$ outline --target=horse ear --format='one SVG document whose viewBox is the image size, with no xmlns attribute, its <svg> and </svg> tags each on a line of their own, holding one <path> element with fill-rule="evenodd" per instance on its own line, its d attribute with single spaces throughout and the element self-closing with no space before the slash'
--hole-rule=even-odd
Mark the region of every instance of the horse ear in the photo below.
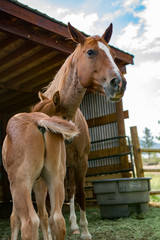
<svg viewBox="0 0 160 240">
<path fill-rule="evenodd" d="M 54 93 L 53 98 L 53 102 L 56 106 L 57 105 L 60 103 L 60 96 L 59 91 L 58 91 Z"/>
<path fill-rule="evenodd" d="M 69 23 L 68 24 L 68 30 L 70 35 L 74 42 L 75 41 L 76 43 L 80 43 L 83 44 L 85 40 L 85 36 L 82 34 Z"/>
<path fill-rule="evenodd" d="M 40 100 L 43 101 L 49 99 L 47 97 L 42 94 L 43 93 L 39 91 L 38 94 Z"/>
<path fill-rule="evenodd" d="M 112 35 L 113 29 L 113 24 L 111 23 L 102 36 L 103 40 L 104 39 L 108 44 L 110 40 Z"/>
</svg>

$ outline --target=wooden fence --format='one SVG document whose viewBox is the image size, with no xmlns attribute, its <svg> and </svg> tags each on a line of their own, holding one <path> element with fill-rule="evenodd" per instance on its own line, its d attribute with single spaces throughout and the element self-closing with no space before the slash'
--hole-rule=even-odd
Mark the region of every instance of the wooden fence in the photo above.
<svg viewBox="0 0 160 240">
<path fill-rule="evenodd" d="M 154 149 L 140 148 L 140 145 L 138 135 L 137 127 L 135 126 L 130 128 L 131 132 L 132 143 L 133 147 L 133 152 L 135 164 L 136 169 L 137 177 L 144 177 L 144 173 L 147 172 L 160 172 L 160 169 L 154 168 L 144 168 L 143 165 L 142 157 L 142 153 L 160 153 L 160 149 Z M 160 194 L 160 190 L 152 190 L 150 193 L 150 195 L 153 195 Z"/>
</svg>

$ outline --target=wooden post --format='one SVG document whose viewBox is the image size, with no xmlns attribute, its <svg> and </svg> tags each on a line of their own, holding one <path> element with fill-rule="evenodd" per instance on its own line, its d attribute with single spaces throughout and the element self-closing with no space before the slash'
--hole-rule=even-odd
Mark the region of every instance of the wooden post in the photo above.
<svg viewBox="0 0 160 240">
<path fill-rule="evenodd" d="M 116 103 L 116 110 L 117 120 L 118 132 L 118 136 L 125 136 L 125 129 L 124 118 L 123 107 L 122 100 L 120 100 L 120 101 Z M 129 165 L 128 156 L 121 156 L 121 161 L 122 169 L 129 169 Z M 126 139 L 124 138 L 120 139 L 119 141 L 121 152 L 127 152 L 127 146 Z M 122 174 L 124 178 L 125 177 L 130 177 L 130 173 L 128 172 Z"/>
<path fill-rule="evenodd" d="M 137 127 L 135 126 L 131 127 L 130 127 L 132 142 L 133 146 L 133 150 L 135 165 L 136 167 L 137 177 L 144 177 L 143 164 L 141 156 L 140 145 L 138 135 Z"/>
</svg>

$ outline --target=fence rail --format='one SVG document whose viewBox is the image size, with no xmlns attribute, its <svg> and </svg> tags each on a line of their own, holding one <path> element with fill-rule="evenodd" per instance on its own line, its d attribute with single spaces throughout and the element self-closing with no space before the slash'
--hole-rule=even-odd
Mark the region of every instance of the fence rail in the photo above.
<svg viewBox="0 0 160 240">
<path fill-rule="evenodd" d="M 140 148 L 140 145 L 138 135 L 137 127 L 135 126 L 130 128 L 131 132 L 132 143 L 133 147 L 133 152 L 135 164 L 136 169 L 137 177 L 144 177 L 144 172 L 160 172 L 160 169 L 154 168 L 145 168 L 143 167 L 143 163 L 141 154 L 144 153 L 149 153 L 153 152 L 156 153 L 160 153 L 160 149 L 156 149 Z M 155 195 L 160 194 L 160 190 L 151 190 L 150 193 L 150 195 Z"/>
<path fill-rule="evenodd" d="M 151 152 L 160 153 L 160 149 L 153 149 L 149 148 L 151 149 L 143 148 L 139 148 L 139 150 L 140 152 L 151 153 Z"/>
</svg>

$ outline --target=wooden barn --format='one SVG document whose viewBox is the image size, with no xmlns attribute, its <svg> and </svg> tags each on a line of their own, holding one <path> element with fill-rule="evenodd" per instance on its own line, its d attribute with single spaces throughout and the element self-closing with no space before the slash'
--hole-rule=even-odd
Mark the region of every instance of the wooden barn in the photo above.
<svg viewBox="0 0 160 240">
<path fill-rule="evenodd" d="M 18 112 L 27 111 L 29 106 L 38 101 L 37 92 L 50 83 L 54 76 L 65 60 L 73 51 L 75 47 L 75 43 L 67 38 L 69 37 L 66 25 L 37 11 L 32 9 L 13 0 L 1 0 L 0 3 L 0 144 L 2 145 L 5 134 L 5 130 L 8 119 L 14 114 Z M 106 98 L 98 94 L 86 93 L 81 105 L 81 109 L 88 123 L 92 143 L 91 152 L 89 156 L 89 167 L 86 182 L 86 191 L 89 198 L 93 197 L 90 181 L 94 178 L 100 178 L 129 177 L 132 172 L 132 167 L 130 155 L 130 150 L 128 147 L 128 140 L 125 136 L 125 130 L 124 119 L 128 117 L 128 111 L 123 111 L 122 101 L 115 103 L 108 102 Z M 116 54 L 116 62 L 122 73 L 126 75 L 126 65 L 133 64 L 133 56 L 114 47 L 112 47 Z M 0 159 L 0 201 L 6 201 L 10 200 L 10 196 L 7 177 L 2 165 L 2 161 Z"/>
</svg>

